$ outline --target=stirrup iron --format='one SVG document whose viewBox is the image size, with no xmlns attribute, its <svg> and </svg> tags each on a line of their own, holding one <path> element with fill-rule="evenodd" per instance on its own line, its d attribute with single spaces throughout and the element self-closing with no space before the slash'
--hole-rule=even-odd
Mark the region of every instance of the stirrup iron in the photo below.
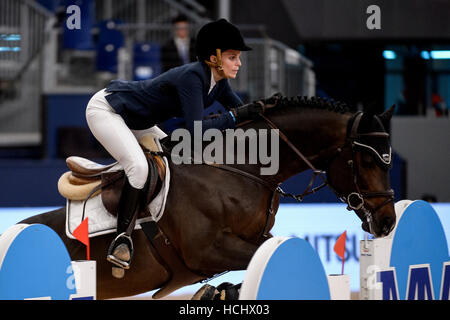
<svg viewBox="0 0 450 320">
<path fill-rule="evenodd" d="M 111 244 L 108 250 L 107 260 L 116 266 L 117 266 L 123 269 L 129 269 L 133 255 L 134 249 L 132 240 L 130 236 L 124 232 L 123 232 L 116 237 Z M 126 245 L 129 252 L 130 256 L 129 260 L 123 260 L 119 258 L 114 255 L 114 251 L 121 245 Z M 126 240 L 116 246 L 117 240 Z"/>
</svg>

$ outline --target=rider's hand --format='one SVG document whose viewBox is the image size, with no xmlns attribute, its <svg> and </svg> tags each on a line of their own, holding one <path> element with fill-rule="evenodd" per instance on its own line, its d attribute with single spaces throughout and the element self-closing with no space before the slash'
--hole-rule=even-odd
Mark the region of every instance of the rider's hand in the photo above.
<svg viewBox="0 0 450 320">
<path fill-rule="evenodd" d="M 282 94 L 279 92 L 278 92 L 274 94 L 269 98 L 260 100 L 264 103 L 265 106 L 265 109 L 274 107 L 277 103 L 282 97 Z"/>
<path fill-rule="evenodd" d="M 262 101 L 256 101 L 251 103 L 244 105 L 232 110 L 233 113 L 236 119 L 236 123 L 238 123 L 247 120 L 253 120 L 257 118 L 259 114 L 262 114 L 264 110 L 264 105 Z"/>
<path fill-rule="evenodd" d="M 238 123 L 247 120 L 253 120 L 258 118 L 259 114 L 263 114 L 266 109 L 274 107 L 282 96 L 282 94 L 278 92 L 273 95 L 269 98 L 256 101 L 231 110 L 236 119 L 236 123 Z"/>
</svg>

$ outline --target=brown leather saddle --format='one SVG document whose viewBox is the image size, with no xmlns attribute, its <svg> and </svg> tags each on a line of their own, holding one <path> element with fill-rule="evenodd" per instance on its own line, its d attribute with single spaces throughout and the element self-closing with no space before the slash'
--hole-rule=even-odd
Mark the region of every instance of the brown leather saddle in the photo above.
<svg viewBox="0 0 450 320">
<path fill-rule="evenodd" d="M 165 175 L 165 166 L 162 157 L 158 155 L 154 155 L 148 152 L 146 154 L 149 170 L 147 181 L 143 191 L 146 197 L 142 199 L 141 209 L 137 217 L 137 219 L 150 216 L 150 213 L 147 204 L 149 204 L 158 193 L 160 191 Z M 104 172 L 101 174 L 102 186 L 103 184 L 101 195 L 103 203 L 108 212 L 115 216 L 118 214 L 118 205 L 125 179 L 124 171 L 120 171 L 118 172 Z"/>
<path fill-rule="evenodd" d="M 118 214 L 118 205 L 125 179 L 125 173 L 119 166 L 116 171 L 117 163 L 106 165 L 99 164 L 84 158 L 76 157 L 70 157 L 65 160 L 70 171 L 62 175 L 58 183 L 58 188 L 61 194 L 66 198 L 72 200 L 86 200 L 95 195 L 101 194 L 102 201 L 105 208 L 108 212 L 115 216 Z M 149 168 L 149 172 L 144 192 L 146 196 L 141 203 L 141 209 L 137 218 L 142 218 L 150 215 L 147 204 L 150 203 L 160 190 L 166 173 L 164 161 L 161 154 L 156 152 L 151 152 L 144 147 L 142 147 L 146 156 Z"/>
</svg>

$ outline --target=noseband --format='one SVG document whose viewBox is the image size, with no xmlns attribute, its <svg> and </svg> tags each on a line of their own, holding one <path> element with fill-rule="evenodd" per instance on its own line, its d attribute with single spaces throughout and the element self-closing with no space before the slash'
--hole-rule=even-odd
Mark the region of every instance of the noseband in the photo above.
<svg viewBox="0 0 450 320">
<path fill-rule="evenodd" d="M 355 146 L 364 148 L 368 148 L 374 151 L 378 154 L 371 146 L 359 142 L 358 139 L 362 137 L 384 137 L 388 138 L 390 134 L 383 132 L 374 132 L 362 134 L 356 133 L 363 114 L 362 112 L 357 112 L 350 121 L 353 121 L 352 127 L 350 131 L 347 135 L 346 142 L 344 146 L 336 148 L 332 151 L 333 156 L 330 163 L 347 148 L 350 148 L 352 153 L 352 159 L 347 162 L 352 171 L 353 181 L 356 191 L 351 193 L 346 196 L 342 195 L 334 189 L 323 175 L 325 172 L 321 170 L 317 170 L 307 158 L 292 144 L 284 133 L 270 120 L 260 113 L 260 115 L 272 129 L 276 129 L 276 131 L 280 137 L 299 157 L 313 172 L 311 180 L 305 191 L 301 195 L 296 195 L 285 193 L 279 186 L 277 190 L 282 196 L 294 198 L 298 201 L 302 201 L 304 197 L 315 192 L 328 185 L 341 201 L 347 204 L 347 210 L 354 210 L 358 215 L 362 221 L 366 221 L 371 229 L 372 228 L 373 214 L 386 205 L 394 200 L 394 190 L 368 192 L 370 191 L 362 191 L 358 183 L 357 176 L 358 178 L 357 166 L 354 165 L 356 152 Z M 386 197 L 386 200 L 371 211 L 365 207 L 366 202 L 365 198 Z M 390 167 L 392 159 L 390 150 L 389 155 L 380 156 L 381 160 Z M 318 176 L 324 182 L 318 187 L 312 188 L 313 183 Z"/>
</svg>

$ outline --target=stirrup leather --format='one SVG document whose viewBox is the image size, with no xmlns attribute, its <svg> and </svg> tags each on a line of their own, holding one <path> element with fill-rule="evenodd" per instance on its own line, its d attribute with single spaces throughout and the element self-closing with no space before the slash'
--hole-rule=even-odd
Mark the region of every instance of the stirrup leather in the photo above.
<svg viewBox="0 0 450 320">
<path fill-rule="evenodd" d="M 108 250 L 107 261 L 108 261 L 117 266 L 124 269 L 129 269 L 130 267 L 131 261 L 133 257 L 134 249 L 133 243 L 131 238 L 132 237 L 127 234 L 124 232 L 120 234 L 112 241 L 112 242 Z M 115 249 L 121 244 L 125 244 L 127 245 L 129 250 L 130 250 L 130 259 L 127 261 L 122 260 L 117 257 L 113 254 Z M 116 244 L 118 240 L 126 240 L 117 245 Z"/>
</svg>

